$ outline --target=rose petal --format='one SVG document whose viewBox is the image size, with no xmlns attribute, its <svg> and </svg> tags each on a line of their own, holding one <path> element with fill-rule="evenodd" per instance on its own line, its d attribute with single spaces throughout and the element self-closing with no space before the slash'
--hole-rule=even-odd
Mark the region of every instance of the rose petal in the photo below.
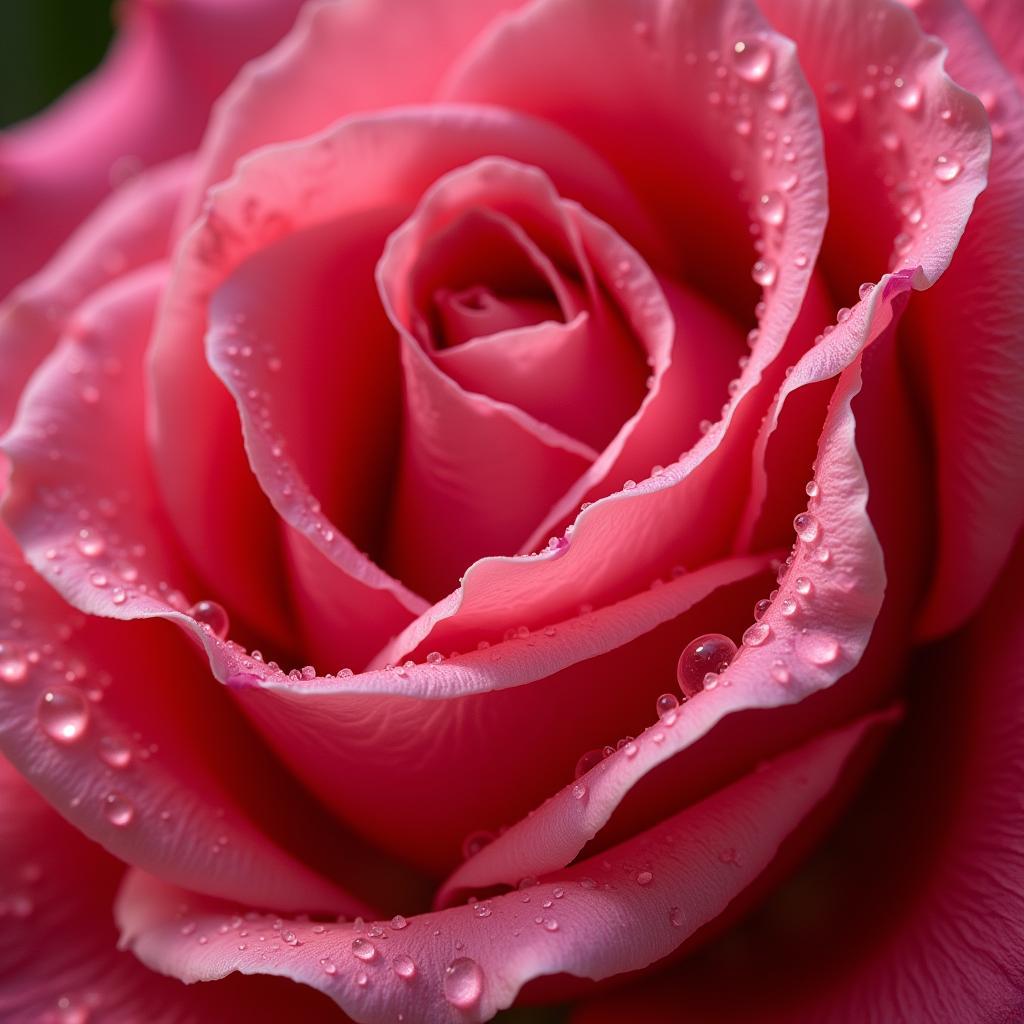
<svg viewBox="0 0 1024 1024">
<path fill-rule="evenodd" d="M 200 170 L 190 202 L 184 204 L 183 226 L 196 217 L 208 187 L 227 178 L 238 159 L 268 144 L 296 139 L 319 131 L 348 115 L 429 100 L 451 62 L 483 27 L 503 11 L 515 7 L 519 0 L 400 0 L 385 9 L 372 4 L 340 4 L 323 0 L 306 4 L 291 33 L 262 58 L 251 63 L 227 91 L 214 112 L 199 155 Z"/>
<path fill-rule="evenodd" d="M 123 942 L 151 967 L 191 981 L 221 978 L 234 971 L 285 975 L 327 992 L 355 1021 L 392 1021 L 399 1012 L 407 1022 L 482 1021 L 512 1003 L 522 984 L 533 978 L 562 972 L 594 980 L 643 967 L 668 954 L 705 922 L 712 919 L 770 864 L 780 844 L 836 783 L 844 763 L 869 728 L 880 720 L 867 718 L 794 751 L 646 833 L 606 853 L 601 864 L 586 860 L 529 891 L 508 893 L 480 903 L 375 926 L 279 922 L 257 915 L 247 929 L 268 941 L 239 943 L 237 934 L 220 935 L 219 926 L 231 920 L 231 907 L 185 893 L 135 871 L 122 889 L 117 910 Z M 182 921 L 209 940 L 203 944 L 181 934 Z M 184 916 L 175 911 L 185 901 Z"/>
<path fill-rule="evenodd" d="M 1024 47 L 1018 31 L 1019 23 L 1019 11 L 1013 0 L 967 0 L 967 6 L 972 9 L 1008 71 L 1014 76 L 1020 89 L 1024 91 Z M 931 15 L 927 7 L 921 16 L 927 20 Z"/>
<path fill-rule="evenodd" d="M 165 5 L 135 1 L 121 5 L 119 34 L 112 51 L 99 70 L 43 114 L 4 134 L 0 159 L 0 221 L 4 238 L 19 238 L 19 245 L 5 245 L 0 263 L 0 296 L 43 265 L 70 233 L 124 176 L 192 149 L 199 141 L 211 104 L 246 60 L 264 51 L 288 29 L 299 6 L 298 0 L 248 0 L 243 5 L 222 0 L 185 0 Z"/>
<path fill-rule="evenodd" d="M 633 754 L 622 751 L 600 763 L 574 785 L 567 786 L 460 867 L 446 883 L 441 900 L 457 889 L 480 887 L 550 871 L 571 862 L 587 842 L 596 835 L 631 788 L 657 766 L 694 743 L 730 713 L 757 707 L 776 707 L 797 702 L 832 685 L 855 666 L 863 653 L 881 605 L 884 588 L 882 553 L 866 513 L 867 485 L 854 441 L 855 421 L 849 404 L 860 388 L 859 361 L 841 374 L 819 442 L 815 473 L 821 490 L 808 521 L 807 533 L 794 550 L 794 560 L 771 607 L 744 637 L 744 643 L 713 689 L 700 693 L 676 713 L 648 727 L 636 740 Z M 803 614 L 794 618 L 781 611 L 784 600 L 799 601 Z M 808 581 L 806 593 L 796 585 L 799 578 Z"/>
<path fill-rule="evenodd" d="M 660 978 L 589 1005 L 572 1019 L 580 1024 L 604 1024 L 628 1012 L 654 1024 L 684 1021 L 723 1024 L 758 1019 L 770 1024 L 850 1024 L 872 1019 L 942 1024 L 947 1021 L 1010 1021 L 1018 1014 L 1023 980 L 1020 958 L 1024 904 L 1021 833 L 1024 828 L 1017 779 L 1023 756 L 1022 622 L 1019 581 L 1024 567 L 1024 549 L 1018 545 L 993 593 L 969 627 L 935 645 L 915 666 L 907 723 L 828 845 L 749 925 L 733 934 L 727 951 L 721 947 Z M 743 986 L 729 984 L 741 974 Z"/>
<path fill-rule="evenodd" d="M 167 1024 L 197 1024 L 211 1020 L 242 1024 L 290 1013 L 300 1013 L 303 1021 L 338 1021 L 337 1007 L 310 990 L 275 981 L 269 985 L 238 978 L 222 983 L 187 988 L 144 967 L 129 953 L 119 952 L 111 910 L 125 867 L 64 821 L 9 764 L 0 759 L 0 801 L 5 809 L 0 828 L 0 906 L 10 928 L 15 930 L 0 952 L 0 1015 L 6 1020 L 58 1024 L 89 1019 L 117 1022 L 147 1020 Z"/>
<path fill-rule="evenodd" d="M 441 174 L 488 153 L 544 165 L 561 191 L 596 209 L 617 210 L 629 229 L 630 206 L 621 202 L 622 185 L 606 167 L 578 143 L 551 126 L 504 111 L 448 106 L 424 110 L 405 109 L 367 118 L 346 120 L 321 136 L 255 153 L 240 164 L 236 177 L 213 192 L 208 211 L 182 241 L 153 345 L 154 410 L 157 472 L 170 513 L 197 565 L 216 567 L 217 583 L 232 606 L 246 609 L 276 593 L 273 576 L 261 578 L 265 561 L 250 557 L 261 530 L 269 537 L 276 526 L 251 475 L 242 446 L 231 443 L 235 415 L 230 399 L 204 362 L 200 341 L 207 328 L 206 302 L 246 260 L 265 250 L 282 235 L 366 216 L 373 210 L 393 210 L 397 227 L 424 190 Z M 248 450 L 259 484 L 289 528 L 313 548 L 303 556 L 341 591 L 348 578 L 364 581 L 406 610 L 423 607 L 367 559 L 321 513 L 327 496 L 313 494 L 286 451 L 294 446 L 282 432 L 296 417 L 276 422 L 273 405 L 294 400 L 271 381 L 254 389 L 263 401 L 241 403 Z M 231 388 L 254 367 L 223 358 L 230 343 L 213 335 L 208 340 L 215 367 Z M 335 397 L 324 374 L 313 372 L 302 383 L 307 402 L 333 407 Z M 251 338 L 249 343 L 266 357 L 287 358 L 287 351 L 268 351 L 275 338 Z M 211 504 L 205 481 L 212 480 L 233 497 L 230 502 Z M 272 633 L 268 612 L 252 621 Z M 242 311 L 224 306 L 217 315 Z"/>
<path fill-rule="evenodd" d="M 26 576 L 19 559 L 1 589 L 12 610 L 3 621 L 17 676 L 25 672 L 30 683 L 0 687 L 4 752 L 80 827 L 124 859 L 208 892 L 246 892 L 248 900 L 275 889 L 291 906 L 339 906 L 353 902 L 271 842 L 252 822 L 255 779 L 241 781 L 233 774 L 249 756 L 255 772 L 263 755 L 229 705 L 219 705 L 215 683 L 179 640 L 148 627 L 113 626 L 91 620 L 81 645 L 65 632 L 73 613 L 34 576 Z M 108 617 L 184 616 L 173 608 L 189 604 L 174 588 L 193 586 L 156 511 L 141 423 L 145 395 L 138 382 L 155 299 L 166 275 L 162 265 L 154 263 L 105 287 L 77 313 L 76 334 L 65 338 L 31 380 L 20 414 L 3 444 L 14 468 L 3 511 L 34 563 L 86 610 Z M 82 685 L 104 701 L 89 711 L 89 734 L 66 747 L 39 730 L 38 704 L 48 686 L 76 684 L 83 671 L 90 676 Z M 114 783 L 102 754 L 107 745 L 160 747 L 160 757 L 137 751 L 134 768 Z M 40 603 L 37 613 L 18 610 L 26 586 Z M 97 677 L 111 671 L 117 688 L 105 695 Z M 198 741 L 199 725 L 188 716 L 196 716 L 211 729 L 204 744 Z M 120 809 L 135 821 L 122 825 L 108 817 Z M 285 784 L 271 768 L 264 786 Z M 189 619 L 197 633 L 212 642 L 217 638 Z M 145 688 L 128 687 L 128 681 L 145 677 Z M 76 690 L 69 698 L 77 708 L 84 705 Z M 203 701 L 204 713 L 185 711 Z M 116 358 L 117 376 L 108 372 Z M 118 375 L 135 382 L 125 387 Z M 39 666 L 30 670 L 32 652 Z"/>
<path fill-rule="evenodd" d="M 0 355 L 5 369 L 0 384 L 0 429 L 7 429 L 28 377 L 53 347 L 73 310 L 92 292 L 111 280 L 165 255 L 172 218 L 191 169 L 191 160 L 181 159 L 143 173 L 113 194 L 86 220 L 42 271 L 28 280 L 0 305 Z"/>
<path fill-rule="evenodd" d="M 959 3 L 930 0 L 915 11 L 925 28 L 950 44 L 949 69 L 958 81 L 981 96 L 989 111 L 994 141 L 988 187 L 980 197 L 948 272 L 937 286 L 913 301 L 907 333 L 915 366 L 928 391 L 937 471 L 939 536 L 931 591 L 921 614 L 920 633 L 930 638 L 955 628 L 977 609 L 1002 566 L 1024 519 L 1024 483 L 1018 468 L 1024 461 L 1024 363 L 1019 340 L 1024 332 L 1024 284 L 1020 256 L 1024 238 L 1024 103 L 1019 84 L 1003 73 L 983 34 Z M 1005 17 L 1008 7 L 993 3 L 985 16 Z M 1010 46 L 1018 34 L 992 36 Z"/>
</svg>

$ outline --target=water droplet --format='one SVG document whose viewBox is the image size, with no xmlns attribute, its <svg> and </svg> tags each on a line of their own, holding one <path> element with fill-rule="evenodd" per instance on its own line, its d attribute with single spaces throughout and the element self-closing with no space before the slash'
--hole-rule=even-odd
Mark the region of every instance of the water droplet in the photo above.
<svg viewBox="0 0 1024 1024">
<path fill-rule="evenodd" d="M 753 613 L 756 622 L 758 621 L 764 616 L 771 606 L 771 601 L 767 599 L 761 599 L 756 602 Z"/>
<path fill-rule="evenodd" d="M 323 966 L 323 969 L 325 973 L 332 976 L 336 974 L 337 970 L 337 966 L 331 961 L 326 961 Z"/>
<path fill-rule="evenodd" d="M 361 937 L 357 937 L 352 941 L 351 946 L 352 952 L 355 957 L 365 962 L 373 961 L 377 954 L 377 950 L 373 943 L 366 939 Z"/>
<path fill-rule="evenodd" d="M 660 695 L 656 702 L 656 711 L 659 719 L 663 718 L 667 715 L 676 711 L 679 705 L 678 699 L 672 694 L 667 693 Z"/>
<path fill-rule="evenodd" d="M 436 651 L 432 651 L 427 654 L 426 659 L 427 663 L 434 665 L 441 664 L 444 660 L 444 655 Z"/>
<path fill-rule="evenodd" d="M 103 539 L 99 536 L 86 529 L 82 529 L 79 533 L 76 543 L 76 547 L 82 555 L 91 558 L 97 557 L 105 551 L 106 545 Z"/>
<path fill-rule="evenodd" d="M 591 770 L 604 759 L 603 749 L 595 748 L 584 753 L 577 762 L 575 770 L 575 778 L 579 778 Z"/>
<path fill-rule="evenodd" d="M 785 684 L 789 682 L 790 678 L 790 674 L 784 663 L 780 659 L 776 659 L 772 664 L 770 671 L 772 678 L 777 682 L 781 684 Z"/>
<path fill-rule="evenodd" d="M 744 633 L 742 639 L 742 643 L 746 646 L 759 646 L 765 642 L 769 637 L 771 632 L 770 626 L 764 622 L 757 622 L 748 627 Z"/>
<path fill-rule="evenodd" d="M 89 705 L 81 691 L 76 688 L 68 686 L 59 686 L 45 692 L 40 699 L 37 712 L 37 720 L 42 731 L 51 739 L 61 744 L 71 744 L 80 739 L 85 733 L 89 720 Z"/>
<path fill-rule="evenodd" d="M 119 769 L 125 769 L 132 761 L 132 752 L 130 746 L 123 738 L 115 735 L 106 735 L 100 738 L 98 745 L 99 757 L 109 766 Z"/>
<path fill-rule="evenodd" d="M 107 820 L 116 827 L 126 827 L 134 820 L 135 811 L 134 807 L 124 795 L 116 792 L 110 792 L 104 799 L 104 813 Z"/>
<path fill-rule="evenodd" d="M 552 918 L 544 918 L 542 922 L 542 927 L 549 932 L 556 932 L 559 928 L 558 922 Z"/>
<path fill-rule="evenodd" d="M 416 965 L 412 958 L 405 954 L 401 954 L 394 957 L 392 961 L 392 966 L 395 973 L 400 977 L 407 980 L 414 978 L 417 971 Z"/>
<path fill-rule="evenodd" d="M 819 537 L 819 524 L 817 518 L 810 513 L 805 512 L 797 515 L 793 521 L 793 526 L 799 538 L 806 543 L 812 543 Z"/>
<path fill-rule="evenodd" d="M 765 288 L 770 287 L 774 284 L 777 271 L 774 263 L 770 259 L 763 258 L 756 261 L 753 266 L 751 273 L 752 278 L 756 283 Z"/>
<path fill-rule="evenodd" d="M 578 783 L 572 787 L 572 794 L 575 799 L 580 800 L 584 799 L 587 793 L 587 787 L 582 784 Z"/>
<path fill-rule="evenodd" d="M 26 658 L 0 644 L 0 681 L 9 686 L 20 686 L 28 676 L 28 662 Z"/>
<path fill-rule="evenodd" d="M 780 609 L 783 616 L 792 617 L 798 610 L 797 602 L 792 598 L 787 597 L 782 599 L 780 603 Z"/>
<path fill-rule="evenodd" d="M 368 985 L 369 979 L 365 971 L 360 970 L 356 974 L 354 979 L 357 986 L 361 987 L 365 987 Z"/>
<path fill-rule="evenodd" d="M 941 154 L 935 158 L 933 170 L 935 176 L 941 183 L 948 183 L 953 181 L 960 173 L 962 169 L 962 164 L 957 159 L 946 154 Z"/>
<path fill-rule="evenodd" d="M 683 916 L 679 907 L 674 906 L 669 908 L 668 915 L 669 922 L 672 927 L 677 928 L 682 927 L 683 923 Z"/>
<path fill-rule="evenodd" d="M 677 678 L 682 691 L 688 698 L 704 689 L 704 678 L 708 672 L 722 672 L 736 654 L 736 646 L 731 639 L 721 634 L 706 634 L 691 641 L 682 652 L 677 667 Z"/>
<path fill-rule="evenodd" d="M 756 39 L 738 41 L 734 44 L 732 52 L 732 64 L 737 74 L 746 81 L 753 83 L 763 82 L 770 72 L 772 61 L 772 50 L 766 42 Z"/>
<path fill-rule="evenodd" d="M 839 644 L 834 638 L 819 634 L 809 634 L 800 638 L 799 649 L 801 655 L 812 664 L 819 666 L 825 666 L 835 662 L 839 654 Z"/>
<path fill-rule="evenodd" d="M 647 870 L 642 870 L 636 874 L 636 883 L 641 886 L 649 886 L 653 880 L 653 873 Z"/>
<path fill-rule="evenodd" d="M 492 913 L 491 909 L 487 904 L 481 903 L 477 903 L 473 905 L 473 910 L 476 917 L 483 919 L 490 917 Z"/>
<path fill-rule="evenodd" d="M 812 589 L 812 584 L 810 579 L 806 577 L 800 576 L 795 579 L 794 586 L 797 592 L 802 595 L 806 595 L 810 593 Z"/>
<path fill-rule="evenodd" d="M 408 925 L 408 920 L 402 915 L 398 914 L 393 917 L 390 922 L 391 927 L 396 930 L 404 930 Z"/>
<path fill-rule="evenodd" d="M 758 212 L 761 219 L 766 223 L 773 226 L 779 226 L 784 223 L 786 215 L 786 201 L 779 192 L 767 191 L 760 195 L 758 202 Z"/>
<path fill-rule="evenodd" d="M 227 611 L 217 602 L 209 600 L 202 600 L 191 606 L 186 613 L 202 625 L 206 625 L 220 639 L 225 639 L 229 630 L 229 619 Z"/>
<path fill-rule="evenodd" d="M 895 99 L 898 105 L 903 109 L 909 112 L 913 112 L 921 108 L 922 90 L 916 83 L 908 81 L 898 76 L 893 83 Z"/>
<path fill-rule="evenodd" d="M 443 984 L 445 998 L 452 1005 L 461 1009 L 469 1009 L 477 1004 L 482 994 L 484 979 L 480 966 L 471 958 L 461 957 L 452 961 L 446 968 Z"/>
</svg>

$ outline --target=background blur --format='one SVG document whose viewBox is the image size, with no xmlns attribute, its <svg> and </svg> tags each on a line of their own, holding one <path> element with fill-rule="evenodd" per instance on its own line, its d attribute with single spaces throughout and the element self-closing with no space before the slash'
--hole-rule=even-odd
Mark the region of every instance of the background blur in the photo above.
<svg viewBox="0 0 1024 1024">
<path fill-rule="evenodd" d="M 112 37 L 111 0 L 0 0 L 0 126 L 6 126 L 38 112 L 99 63 Z"/>
</svg>

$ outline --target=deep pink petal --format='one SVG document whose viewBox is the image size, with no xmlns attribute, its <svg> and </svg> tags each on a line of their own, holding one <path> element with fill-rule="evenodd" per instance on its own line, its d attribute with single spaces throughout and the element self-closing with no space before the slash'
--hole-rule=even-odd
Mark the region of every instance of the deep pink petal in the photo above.
<svg viewBox="0 0 1024 1024">
<path fill-rule="evenodd" d="M 907 333 L 917 371 L 927 381 L 937 474 L 939 535 L 935 574 L 919 627 L 924 636 L 935 636 L 959 626 L 978 607 L 1004 564 L 1024 517 L 1024 392 L 1024 256 L 1024 96 L 1019 83 L 1003 72 L 984 35 L 958 2 L 928 0 L 915 10 L 925 30 L 942 38 L 950 47 L 949 70 L 956 80 L 982 97 L 989 111 L 994 141 L 988 187 L 980 197 L 948 272 L 936 287 L 913 301 Z M 1014 45 L 1021 32 L 998 31 L 999 18 L 1007 19 L 1012 5 L 990 4 L 985 16 L 994 18 L 993 45 Z M 1021 24 L 1021 11 L 1015 10 L 1015 24 Z"/>
<path fill-rule="evenodd" d="M 120 31 L 111 53 L 97 71 L 44 114 L 12 129 L 0 139 L 0 231 L 5 239 L 18 238 L 18 245 L 4 245 L 0 262 L 0 296 L 43 265 L 66 238 L 124 176 L 191 150 L 199 142 L 211 105 L 245 61 L 268 49 L 290 27 L 300 0 L 177 0 L 172 5 L 133 0 L 120 6 Z"/>
<path fill-rule="evenodd" d="M 301 1014 L 303 1021 L 339 1021 L 337 1007 L 307 990 L 279 982 L 268 984 L 235 978 L 225 983 L 188 987 L 150 971 L 129 953 L 118 951 L 112 909 L 125 867 L 63 820 L 8 763 L 0 759 L 0 802 L 5 810 L 0 825 L 0 909 L 9 935 L 0 952 L 0 1016 L 6 1021 L 31 1021 L 37 1024 L 68 1024 L 95 1019 L 108 1024 L 134 1024 L 142 1019 L 157 1024 L 204 1024 L 214 1019 L 229 1024 L 254 1024 L 279 1020 L 284 1012 Z"/>
<path fill-rule="evenodd" d="M 272 843 L 252 821 L 255 779 L 237 775 L 248 755 L 254 758 L 249 771 L 270 771 L 266 785 L 285 785 L 272 769 L 259 769 L 263 754 L 205 669 L 181 640 L 148 626 L 87 621 L 80 643 L 72 634 L 83 628 L 81 618 L 25 568 L 8 538 L 2 594 L 9 607 L 3 618 L 5 654 L 9 652 L 17 685 L 0 687 L 5 754 L 78 826 L 126 860 L 204 891 L 246 893 L 249 900 L 274 890 L 292 906 L 340 906 L 347 902 L 337 889 Z M 193 586 L 156 509 L 143 434 L 142 354 L 149 336 L 154 302 L 164 280 L 164 266 L 155 263 L 102 288 L 76 315 L 73 334 L 65 337 L 30 382 L 19 416 L 3 444 L 14 468 L 3 512 L 30 560 L 82 608 L 102 616 L 126 618 L 166 614 L 199 626 L 176 610 L 189 604 L 175 588 Z M 89 727 L 81 742 L 62 746 L 37 726 L 38 702 L 54 683 L 75 687 L 68 699 L 89 709 Z M 136 749 L 132 768 L 116 778 L 100 755 L 109 743 Z M 122 797 L 133 818 L 125 828 L 110 820 Z M 93 707 L 85 692 L 103 701 Z"/>
<path fill-rule="evenodd" d="M 838 782 L 844 763 L 869 728 L 879 721 L 876 715 L 786 754 L 717 794 L 592 861 L 584 861 L 530 890 L 497 896 L 477 904 L 370 926 L 282 921 L 260 915 L 232 924 L 232 907 L 190 895 L 135 871 L 124 884 L 117 910 L 123 940 L 147 965 L 190 981 L 218 979 L 234 971 L 290 976 L 329 994 L 354 1019 L 366 1023 L 393 1021 L 399 1012 L 409 1024 L 486 1020 L 512 1003 L 522 985 L 533 978 L 560 973 L 598 979 L 641 968 L 670 953 L 703 924 L 712 919 L 771 863 L 781 843 Z M 250 935 L 240 941 L 241 927 Z"/>
<path fill-rule="evenodd" d="M 1024 551 L 1019 545 L 999 584 L 972 623 L 919 659 L 910 677 L 914 684 L 906 724 L 866 785 L 863 795 L 818 857 L 724 945 L 661 977 L 592 1003 L 573 1018 L 581 1024 L 618 1021 L 624 1011 L 656 1024 L 737 1024 L 755 1017 L 769 1024 L 849 1024 L 876 1019 L 931 1024 L 1013 1021 L 1019 1014 L 1024 975 L 1020 955 L 1024 914 L 1023 816 L 1017 781 L 1024 754 L 1020 581 Z M 743 986 L 730 984 L 739 973 Z"/>
<path fill-rule="evenodd" d="M 5 369 L 0 384 L 0 429 L 7 429 L 28 377 L 51 350 L 75 308 L 95 290 L 110 281 L 164 255 L 175 210 L 192 167 L 188 159 L 159 166 L 122 186 L 85 221 L 42 271 L 25 282 L 0 305 L 0 358 Z"/>
</svg>

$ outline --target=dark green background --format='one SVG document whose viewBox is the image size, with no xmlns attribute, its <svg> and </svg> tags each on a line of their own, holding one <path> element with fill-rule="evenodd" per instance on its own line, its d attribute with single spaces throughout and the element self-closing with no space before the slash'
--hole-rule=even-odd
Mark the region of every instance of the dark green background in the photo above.
<svg viewBox="0 0 1024 1024">
<path fill-rule="evenodd" d="M 112 35 L 111 0 L 0 0 L 0 124 L 5 126 L 38 112 L 100 61 Z"/>
</svg>

